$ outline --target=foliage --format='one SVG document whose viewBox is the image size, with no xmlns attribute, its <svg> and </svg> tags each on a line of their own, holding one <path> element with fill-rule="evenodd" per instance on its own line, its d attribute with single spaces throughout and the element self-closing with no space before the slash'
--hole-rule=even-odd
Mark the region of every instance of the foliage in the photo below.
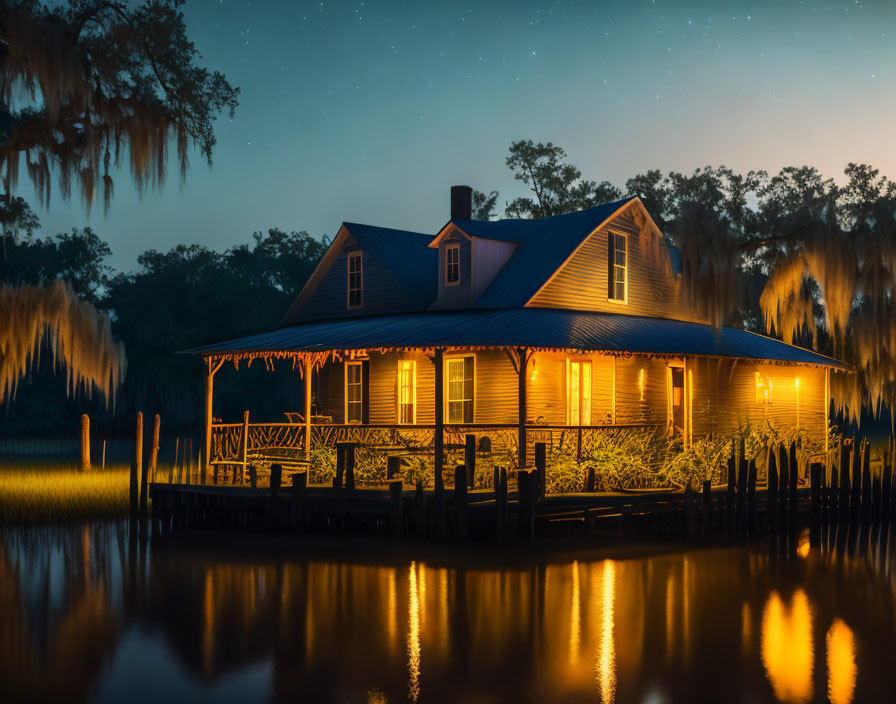
<svg viewBox="0 0 896 704">
<path fill-rule="evenodd" d="M 563 149 L 549 142 L 536 144 L 529 140 L 521 140 L 511 144 L 506 164 L 514 174 L 514 178 L 526 184 L 535 197 L 521 197 L 515 199 L 506 206 L 507 217 L 539 218 L 586 209 L 618 199 L 621 195 L 620 191 L 607 182 L 598 183 L 583 179 L 580 170 L 565 161 L 567 155 Z"/>
<path fill-rule="evenodd" d="M 125 517 L 129 513 L 129 466 L 122 465 L 84 473 L 67 464 L 48 463 L 39 465 L 29 464 L 0 466 L 0 523 L 27 523 L 53 521 L 74 521 L 78 520 Z"/>
<path fill-rule="evenodd" d="M 109 401 L 117 389 L 125 373 L 126 361 L 123 347 L 113 339 L 108 317 L 98 313 L 93 306 L 77 298 L 70 285 L 58 280 L 48 287 L 26 285 L 16 286 L 0 285 L 0 400 L 14 395 L 19 382 L 40 359 L 40 352 L 45 343 L 58 366 L 66 369 L 66 389 L 70 396 L 79 391 L 100 393 Z"/>
<path fill-rule="evenodd" d="M 472 217 L 474 220 L 487 221 L 491 220 L 496 214 L 496 205 L 499 194 L 498 191 L 492 191 L 488 194 L 474 190 L 472 200 Z"/>
<path fill-rule="evenodd" d="M 75 179 L 84 203 L 89 207 L 100 184 L 107 209 L 114 188 L 110 168 L 119 166 L 124 152 L 128 156 L 131 173 L 139 189 L 150 183 L 158 185 L 165 180 L 169 143 L 174 143 L 182 177 L 187 169 L 189 144 L 195 145 L 210 163 L 215 140 L 213 122 L 221 111 L 233 115 L 238 93 L 222 75 L 195 64 L 199 54 L 187 37 L 185 20 L 180 10 L 183 0 L 150 0 L 137 4 L 91 0 L 69 0 L 57 3 L 32 1 L 0 4 L 0 175 L 8 195 L 16 185 L 21 157 L 24 153 L 29 176 L 44 203 L 49 202 L 51 169 L 58 171 L 61 195 L 67 196 Z"/>
</svg>

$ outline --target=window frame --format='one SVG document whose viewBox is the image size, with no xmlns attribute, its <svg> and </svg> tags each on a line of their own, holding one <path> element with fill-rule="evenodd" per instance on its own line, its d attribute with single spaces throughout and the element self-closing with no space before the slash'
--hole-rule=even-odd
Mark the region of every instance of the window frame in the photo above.
<svg viewBox="0 0 896 704">
<path fill-rule="evenodd" d="M 444 282 L 444 286 L 457 286 L 461 284 L 460 251 L 460 242 L 448 242 L 445 246 L 445 259 Z M 456 268 L 457 278 L 452 281 L 449 277 L 449 252 L 456 252 Z"/>
<path fill-rule="evenodd" d="M 398 425 L 416 425 L 417 421 L 417 389 L 416 360 L 406 359 L 399 359 L 397 373 L 396 408 L 396 420 Z M 409 403 L 402 401 L 402 374 L 405 370 L 404 365 L 409 364 L 410 379 L 411 413 L 411 417 L 410 421 L 403 420 L 402 413 L 402 406 Z"/>
<path fill-rule="evenodd" d="M 348 310 L 359 309 L 363 307 L 364 302 L 363 269 L 363 250 L 357 250 L 348 252 L 346 262 L 346 271 L 347 275 L 346 288 L 346 307 Z M 358 261 L 358 271 L 359 285 L 357 289 L 359 303 L 352 305 L 352 294 L 354 289 L 352 287 L 352 265 L 353 261 Z"/>
<path fill-rule="evenodd" d="M 444 357 L 443 389 L 444 393 L 443 408 L 443 417 L 445 425 L 462 425 L 475 423 L 476 415 L 477 363 L 476 354 L 457 354 Z M 452 400 L 450 396 L 450 381 L 449 368 L 451 363 L 460 361 L 464 367 L 466 359 L 472 359 L 472 365 L 473 369 L 471 378 L 472 386 L 471 397 L 452 401 L 456 403 L 465 403 L 469 402 L 471 407 L 470 420 L 468 421 L 465 417 L 459 421 L 451 420 L 450 411 Z M 463 381 L 465 385 L 467 380 L 465 375 Z"/>
<path fill-rule="evenodd" d="M 351 424 L 363 424 L 364 420 L 364 377 L 363 361 L 347 361 L 344 365 L 344 420 L 346 425 Z M 358 370 L 358 379 L 357 384 L 359 392 L 359 401 L 349 401 L 349 369 L 355 366 Z M 358 406 L 358 420 L 353 420 L 349 418 L 349 404 Z"/>
<path fill-rule="evenodd" d="M 759 406 L 770 406 L 774 404 L 773 395 L 773 382 L 772 378 L 769 374 L 761 372 L 757 370 L 754 374 L 755 404 Z"/>
<path fill-rule="evenodd" d="M 630 258 L 629 235 L 626 233 L 618 232 L 614 230 L 608 230 L 607 244 L 609 249 L 611 238 L 613 246 L 613 258 L 612 271 L 608 271 L 608 289 L 609 287 L 609 282 L 612 281 L 613 295 L 607 297 L 607 301 L 616 304 L 628 304 L 629 300 L 629 276 Z M 617 246 L 617 238 L 621 238 L 625 245 L 624 253 L 625 255 L 625 264 L 621 266 L 617 264 L 617 253 L 620 251 Z M 622 269 L 623 273 L 623 278 L 622 285 L 624 289 L 624 295 L 621 299 L 616 296 L 618 283 L 615 278 L 617 269 Z"/>
<path fill-rule="evenodd" d="M 566 378 L 565 382 L 566 392 L 566 425 L 570 427 L 586 427 L 592 425 L 593 415 L 593 388 L 594 380 L 592 360 L 566 357 Z M 572 369 L 575 365 L 579 367 L 578 402 L 576 412 L 578 416 L 578 422 L 573 423 L 572 392 L 571 384 L 572 380 Z M 584 368 L 588 368 L 588 386 L 584 387 L 582 381 Z M 587 389 L 587 406 L 585 405 L 582 393 L 583 387 Z"/>
</svg>

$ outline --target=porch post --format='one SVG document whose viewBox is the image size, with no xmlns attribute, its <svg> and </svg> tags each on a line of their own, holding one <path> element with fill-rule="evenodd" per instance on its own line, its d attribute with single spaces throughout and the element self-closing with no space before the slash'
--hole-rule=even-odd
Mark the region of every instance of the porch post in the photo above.
<svg viewBox="0 0 896 704">
<path fill-rule="evenodd" d="M 312 364 L 310 356 L 306 356 L 304 360 L 304 417 L 305 423 L 304 434 L 305 456 L 306 460 L 310 460 L 311 444 L 311 388 Z"/>
<path fill-rule="evenodd" d="M 211 465 L 212 459 L 212 431 L 213 409 L 213 381 L 214 375 L 224 361 L 222 359 L 213 367 L 212 357 L 206 358 L 206 377 L 205 420 L 204 455 L 204 465 L 201 469 L 202 473 L 202 484 L 206 481 L 208 469 Z"/>
<path fill-rule="evenodd" d="M 433 361 L 435 365 L 435 395 L 434 403 L 435 407 L 434 440 L 434 459 L 435 469 L 434 484 L 435 488 L 443 488 L 442 466 L 443 458 L 444 399 L 443 358 L 444 350 L 439 348 L 434 350 Z"/>
<path fill-rule="evenodd" d="M 518 469 L 526 469 L 527 465 L 527 437 L 526 422 L 527 412 L 526 379 L 528 356 L 528 349 L 521 347 L 517 348 L 518 372 Z"/>
</svg>

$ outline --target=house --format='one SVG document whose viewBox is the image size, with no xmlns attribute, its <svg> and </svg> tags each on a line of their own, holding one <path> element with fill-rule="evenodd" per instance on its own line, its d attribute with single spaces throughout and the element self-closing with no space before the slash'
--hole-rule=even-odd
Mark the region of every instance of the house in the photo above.
<svg viewBox="0 0 896 704">
<path fill-rule="evenodd" d="M 797 427 L 821 446 L 827 443 L 830 373 L 847 367 L 836 360 L 754 333 L 727 328 L 716 331 L 680 297 L 680 257 L 665 241 L 640 199 L 634 196 L 579 212 L 534 220 L 475 221 L 471 217 L 471 188 L 458 186 L 451 188 L 451 218 L 433 235 L 344 222 L 318 267 L 275 330 L 193 350 L 207 359 L 206 457 L 221 458 L 239 444 L 239 423 L 212 425 L 212 378 L 222 362 L 258 358 L 291 360 L 305 381 L 305 407 L 283 431 L 244 428 L 243 450 L 276 445 L 273 434 L 294 449 L 338 438 L 369 439 L 374 430 L 418 440 L 441 467 L 447 447 L 467 433 L 490 442 L 501 435 L 520 466 L 531 464 L 533 439 L 559 440 L 570 432 L 603 432 L 619 427 L 660 426 L 687 447 L 702 435 L 732 432 L 741 424 L 767 420 L 781 427 Z"/>
</svg>

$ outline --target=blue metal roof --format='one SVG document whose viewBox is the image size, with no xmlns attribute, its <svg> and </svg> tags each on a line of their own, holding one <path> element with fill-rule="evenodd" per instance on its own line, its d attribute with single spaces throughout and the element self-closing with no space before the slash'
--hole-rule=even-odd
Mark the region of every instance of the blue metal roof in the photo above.
<svg viewBox="0 0 896 704">
<path fill-rule="evenodd" d="M 420 233 L 346 222 L 342 224 L 362 247 L 388 269 L 406 292 L 425 307 L 437 297 L 437 279 L 438 251 L 428 247 L 434 236 Z"/>
<path fill-rule="evenodd" d="M 451 221 L 469 236 L 521 243 L 519 247 L 506 265 L 475 303 L 476 308 L 503 308 L 524 306 L 588 235 L 621 208 L 634 198 L 630 197 L 581 211 L 533 220 L 503 220 L 495 221 L 457 220 Z"/>
<path fill-rule="evenodd" d="M 723 357 L 820 365 L 843 369 L 850 367 L 834 359 L 765 336 L 730 328 L 722 328 L 718 336 L 709 325 L 674 320 L 624 315 L 539 308 L 519 308 L 487 311 L 436 311 L 307 323 L 193 349 L 192 353 L 204 355 L 281 351 L 294 352 L 387 348 L 480 347 L 514 346 L 622 353 L 633 353 L 688 356 Z"/>
</svg>

